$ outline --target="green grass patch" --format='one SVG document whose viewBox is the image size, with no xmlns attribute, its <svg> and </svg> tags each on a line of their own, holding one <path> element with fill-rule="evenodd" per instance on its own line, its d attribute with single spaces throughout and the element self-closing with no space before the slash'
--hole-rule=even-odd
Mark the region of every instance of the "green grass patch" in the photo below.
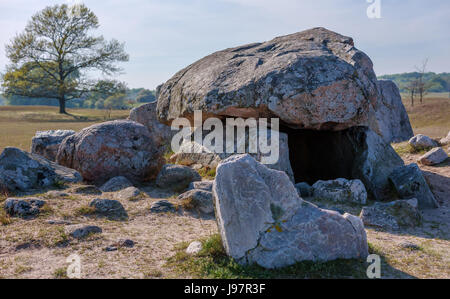
<svg viewBox="0 0 450 299">
<path fill-rule="evenodd" d="M 318 262 L 304 261 L 288 267 L 277 269 L 265 269 L 256 265 L 252 265 L 244 266 L 239 264 L 231 258 L 227 256 L 222 244 L 220 235 L 216 234 L 206 239 L 201 240 L 203 247 L 202 251 L 197 255 L 193 256 L 184 253 L 189 244 L 187 242 L 181 243 L 176 246 L 176 254 L 167 260 L 166 266 L 171 268 L 180 275 L 188 275 L 196 278 L 241 279 L 262 279 L 285 278 L 367 278 L 366 273 L 367 264 L 362 260 L 340 260 L 325 262 Z"/>
<path fill-rule="evenodd" d="M 400 143 L 392 144 L 392 146 L 399 156 L 403 156 L 409 154 L 418 154 L 422 155 L 429 151 L 432 148 L 429 148 L 417 149 L 413 147 L 407 142 L 404 142 Z"/>
<path fill-rule="evenodd" d="M 201 177 L 206 179 L 211 180 L 215 179 L 216 173 L 216 168 L 204 167 L 202 167 L 202 168 L 198 170 L 198 174 L 199 173 Z"/>
</svg>

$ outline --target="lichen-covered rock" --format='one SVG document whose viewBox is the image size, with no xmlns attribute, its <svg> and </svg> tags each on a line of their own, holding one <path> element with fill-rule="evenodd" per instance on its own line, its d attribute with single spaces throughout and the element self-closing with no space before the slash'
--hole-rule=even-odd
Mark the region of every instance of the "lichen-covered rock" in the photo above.
<svg viewBox="0 0 450 299">
<path fill-rule="evenodd" d="M 72 237 L 78 239 L 82 239 L 94 234 L 97 234 L 102 233 L 102 229 L 100 227 L 92 225 L 70 225 L 72 226 L 67 226 L 65 229 L 66 233 Z"/>
<path fill-rule="evenodd" d="M 156 185 L 161 188 L 166 189 L 170 189 L 176 191 L 183 191 L 188 187 L 191 182 L 196 181 L 201 181 L 201 177 L 198 172 L 186 166 L 169 164 L 166 164 L 162 169 L 158 175 L 156 179 Z"/>
<path fill-rule="evenodd" d="M 0 183 L 10 190 L 13 191 L 17 190 L 26 191 L 32 189 L 38 189 L 48 187 L 58 183 L 63 183 L 67 182 L 72 183 L 80 182 L 82 179 L 81 175 L 76 171 L 59 165 L 38 155 L 28 153 L 16 148 L 6 147 L 0 156 Z"/>
<path fill-rule="evenodd" d="M 170 126 L 163 124 L 158 121 L 157 116 L 156 110 L 157 102 L 151 102 L 132 109 L 130 113 L 129 119 L 136 122 L 140 123 L 147 127 L 150 133 L 153 137 L 158 146 L 166 146 L 170 145 L 172 137 L 176 131 L 172 131 Z"/>
<path fill-rule="evenodd" d="M 430 137 L 420 134 L 418 134 L 410 139 L 408 142 L 414 149 L 421 150 L 436 147 L 438 146 L 437 142 L 430 138 Z"/>
<path fill-rule="evenodd" d="M 367 198 L 367 192 L 365 188 L 363 183 L 358 179 L 354 180 L 350 180 L 339 178 L 335 180 L 322 181 L 318 181 L 312 186 L 313 192 L 313 197 L 332 201 L 353 203 L 366 204 Z"/>
<path fill-rule="evenodd" d="M 210 214 L 214 213 L 214 201 L 212 192 L 198 189 L 193 189 L 195 190 L 190 190 L 178 196 L 177 200 L 183 203 L 183 207 L 189 210 L 195 210 L 205 214 Z"/>
<path fill-rule="evenodd" d="M 146 181 L 155 178 L 162 166 L 164 161 L 162 156 L 163 152 L 146 127 L 141 124 L 132 121 L 124 120 L 117 120 L 93 125 L 80 131 L 77 134 L 67 137 L 60 146 L 57 157 L 58 163 L 65 166 L 78 170 L 86 181 L 102 183 L 116 176 L 123 176 L 132 181 Z"/>
<path fill-rule="evenodd" d="M 150 210 L 153 213 L 166 213 L 175 212 L 176 210 L 176 209 L 173 204 L 166 200 L 161 200 L 156 202 L 151 205 Z"/>
<path fill-rule="evenodd" d="M 396 230 L 402 227 L 414 227 L 420 224 L 422 217 L 418 209 L 418 200 L 414 198 L 407 200 L 398 200 L 387 203 L 382 203 L 378 202 L 371 206 L 362 208 L 360 216 L 365 226 L 372 226 Z"/>
<path fill-rule="evenodd" d="M 16 216 L 25 218 L 39 214 L 41 209 L 46 202 L 37 198 L 23 198 L 19 199 L 15 198 L 8 198 L 4 203 L 4 209 L 6 213 L 12 216 Z"/>
<path fill-rule="evenodd" d="M 120 176 L 112 178 L 105 183 L 99 188 L 104 192 L 113 192 L 121 190 L 130 187 L 134 186 L 133 185 L 128 179 L 122 176 Z"/>
<path fill-rule="evenodd" d="M 413 132 L 407 112 L 402 102 L 398 87 L 396 86 L 394 82 L 387 80 L 379 80 L 377 83 L 379 95 L 375 109 L 375 113 L 378 129 L 386 143 L 401 142 L 409 139 L 413 136 Z"/>
<path fill-rule="evenodd" d="M 300 183 L 295 184 L 298 194 L 301 197 L 308 197 L 313 196 L 313 189 L 308 183 L 304 182 L 300 182 Z"/>
<path fill-rule="evenodd" d="M 128 215 L 125 209 L 122 204 L 118 201 L 117 200 L 103 199 L 94 199 L 90 204 L 90 206 L 94 208 L 94 211 L 96 215 L 107 217 L 107 218 L 115 220 L 125 219 L 129 216 Z"/>
<path fill-rule="evenodd" d="M 48 131 L 40 131 L 36 132 L 36 135 L 32 138 L 31 153 L 40 155 L 48 159 L 48 160 L 55 161 L 56 157 L 59 147 L 63 140 L 67 137 L 75 134 L 75 131 L 71 130 L 50 130 Z"/>
<path fill-rule="evenodd" d="M 193 241 L 195 242 L 190 243 L 186 250 L 186 253 L 190 255 L 194 255 L 199 253 L 202 249 L 203 248 L 202 243 L 198 241 Z"/>
<path fill-rule="evenodd" d="M 189 186 L 188 185 L 188 190 L 198 189 L 201 190 L 212 192 L 213 182 L 215 182 L 211 180 L 209 181 L 197 181 L 191 182 Z"/>
<path fill-rule="evenodd" d="M 136 200 L 142 198 L 143 194 L 140 189 L 139 189 L 135 187 L 129 187 L 119 191 L 115 194 L 115 198 L 119 200 Z"/>
<path fill-rule="evenodd" d="M 396 168 L 389 176 L 389 180 L 391 181 L 393 186 L 400 198 L 405 199 L 416 198 L 418 202 L 419 209 L 423 209 L 438 208 L 439 206 L 424 177 L 420 169 L 417 164 L 414 163 L 409 165 Z"/>
<path fill-rule="evenodd" d="M 159 119 L 167 123 L 180 116 L 191 117 L 195 110 L 201 110 L 207 115 L 242 117 L 278 117 L 285 123 L 293 127 L 312 129 L 339 130 L 360 125 L 367 125 L 369 106 L 375 104 L 377 97 L 376 76 L 372 68 L 372 63 L 368 56 L 354 47 L 352 38 L 343 36 L 323 28 L 315 28 L 305 31 L 275 38 L 271 41 L 246 45 L 217 52 L 203 58 L 177 73 L 161 87 L 158 99 L 157 111 Z"/>
<path fill-rule="evenodd" d="M 442 149 L 442 148 L 438 147 L 427 152 L 427 153 L 420 157 L 418 161 L 423 165 L 433 166 L 434 165 L 444 162 L 448 157 L 447 153 Z"/>
<path fill-rule="evenodd" d="M 310 203 L 303 201 L 298 195 L 295 187 L 284 172 L 270 169 L 259 163 L 249 155 L 235 155 L 221 162 L 217 169 L 217 173 L 213 188 L 218 226 L 226 252 L 239 262 L 244 264 L 255 263 L 266 268 L 275 268 L 287 266 L 303 260 L 324 261 L 337 259 L 364 258 L 368 255 L 368 248 L 366 235 L 363 224 L 359 218 L 350 214 L 341 215 L 336 212 L 321 209 Z"/>
</svg>

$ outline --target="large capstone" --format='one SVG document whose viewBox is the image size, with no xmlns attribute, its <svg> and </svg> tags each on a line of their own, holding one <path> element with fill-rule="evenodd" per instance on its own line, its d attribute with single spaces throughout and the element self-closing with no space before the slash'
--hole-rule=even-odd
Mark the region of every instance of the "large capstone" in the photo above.
<svg viewBox="0 0 450 299">
<path fill-rule="evenodd" d="M 205 115 L 243 117 L 279 117 L 283 123 L 296 128 L 323 130 L 339 130 L 361 125 L 368 125 L 370 105 L 377 102 L 377 79 L 372 67 L 372 63 L 368 56 L 354 47 L 352 38 L 341 35 L 323 28 L 315 28 L 301 32 L 276 38 L 267 42 L 245 45 L 220 51 L 205 57 L 180 71 L 162 86 L 159 93 L 157 111 L 160 120 L 167 123 L 178 117 L 192 117 L 195 110 L 202 110 Z"/>
<path fill-rule="evenodd" d="M 96 182 L 100 184 L 105 182 L 109 179 L 118 176 L 123 176 L 132 181 L 146 181 L 156 177 L 164 162 L 162 157 L 163 151 L 145 126 L 137 122 L 125 120 L 119 120 L 93 125 L 80 131 L 76 134 L 66 138 L 60 146 L 57 157 L 57 162 L 62 165 L 78 170 L 86 181 Z"/>
<path fill-rule="evenodd" d="M 275 268 L 287 266 L 303 260 L 322 261 L 338 259 L 365 258 L 368 254 L 368 248 L 366 235 L 363 224 L 359 218 L 350 214 L 341 215 L 337 212 L 321 209 L 310 203 L 303 201 L 298 195 L 295 187 L 284 172 L 273 170 L 258 162 L 249 155 L 235 155 L 221 162 L 217 169 L 217 173 L 213 188 L 218 226 L 226 252 L 240 263 L 247 264 L 255 263 L 266 268 Z"/>
<path fill-rule="evenodd" d="M 56 184 L 68 182 L 73 183 L 80 182 L 82 179 L 81 175 L 77 171 L 61 166 L 38 155 L 28 153 L 17 148 L 6 147 L 0 156 L 0 184 L 12 191 L 16 190 L 25 191 L 32 189 L 37 189 L 49 187 Z"/>
</svg>

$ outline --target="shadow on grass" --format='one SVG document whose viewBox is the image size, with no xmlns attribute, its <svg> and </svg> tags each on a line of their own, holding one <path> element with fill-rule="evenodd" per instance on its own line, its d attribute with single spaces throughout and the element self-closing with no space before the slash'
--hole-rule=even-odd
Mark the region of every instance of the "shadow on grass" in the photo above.
<svg viewBox="0 0 450 299">
<path fill-rule="evenodd" d="M 278 269 L 266 269 L 256 265 L 252 265 L 244 266 L 237 263 L 231 258 L 227 256 L 223 247 L 220 235 L 216 234 L 206 239 L 202 240 L 203 248 L 199 254 L 192 256 L 185 253 L 188 243 L 181 243 L 176 248 L 176 254 L 167 260 L 166 266 L 173 269 L 181 275 L 188 275 L 197 278 L 230 279 L 340 279 L 367 279 L 366 271 L 369 264 L 364 260 L 350 259 L 352 260 L 339 260 L 324 262 L 319 262 L 305 261 L 297 263 L 291 266 Z M 392 267 L 387 263 L 385 258 L 375 248 L 370 248 L 370 253 L 374 253 L 380 255 L 381 259 L 382 278 L 385 272 L 389 278 L 414 278 L 414 277 Z"/>
</svg>

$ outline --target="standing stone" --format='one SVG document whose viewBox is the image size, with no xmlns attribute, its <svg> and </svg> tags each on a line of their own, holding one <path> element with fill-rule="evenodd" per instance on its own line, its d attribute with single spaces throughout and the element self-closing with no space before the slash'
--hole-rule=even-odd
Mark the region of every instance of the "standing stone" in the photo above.
<svg viewBox="0 0 450 299">
<path fill-rule="evenodd" d="M 377 83 L 379 94 L 375 110 L 375 112 L 378 128 L 386 143 L 401 142 L 409 139 L 413 136 L 413 132 L 407 112 L 402 102 L 398 87 L 396 86 L 394 82 L 387 80 L 379 80 Z"/>
<path fill-rule="evenodd" d="M 432 148 L 438 146 L 437 142 L 434 141 L 434 140 L 427 136 L 420 134 L 418 134 L 410 139 L 408 142 L 414 149 L 420 150 Z"/>
<path fill-rule="evenodd" d="M 319 181 L 315 183 L 312 187 L 313 191 L 313 195 L 315 198 L 328 200 L 332 201 L 363 204 L 366 204 L 367 198 L 367 193 L 363 183 L 359 179 L 353 180 L 348 180 L 341 178 L 335 180 L 323 181 Z"/>
<path fill-rule="evenodd" d="M 266 268 L 276 268 L 288 266 L 303 260 L 324 261 L 337 259 L 364 258 L 368 255 L 368 248 L 366 235 L 362 222 L 358 217 L 347 214 L 343 216 L 336 212 L 321 209 L 310 203 L 303 201 L 298 195 L 294 186 L 285 173 L 267 168 L 248 155 L 235 155 L 223 161 L 218 167 L 213 189 L 219 229 L 226 252 L 232 257 L 242 264 L 250 264 L 255 263 Z"/>
<path fill-rule="evenodd" d="M 444 162 L 448 157 L 447 153 L 441 148 L 439 147 L 431 150 L 427 152 L 427 153 L 420 157 L 418 161 L 423 165 L 427 165 L 431 166 Z"/>
<path fill-rule="evenodd" d="M 162 149 L 158 147 L 157 143 L 146 127 L 141 124 L 132 121 L 122 120 L 117 120 L 93 125 L 65 139 L 58 150 L 57 160 L 59 164 L 78 170 L 86 181 L 98 183 L 103 183 L 109 179 L 118 176 L 123 176 L 132 181 L 147 181 L 156 177 L 164 162 L 162 155 Z"/>
<path fill-rule="evenodd" d="M 56 157 L 59 147 L 63 140 L 67 137 L 75 134 L 75 131 L 71 130 L 52 130 L 48 131 L 40 131 L 36 132 L 36 135 L 32 138 L 31 153 L 40 155 L 51 161 L 55 161 Z"/>
<path fill-rule="evenodd" d="M 438 208 L 439 206 L 424 177 L 420 169 L 417 164 L 414 163 L 409 165 L 396 168 L 390 175 L 389 178 L 392 184 L 400 198 L 405 199 L 413 198 L 417 198 L 418 202 L 419 208 L 422 209 Z"/>
<path fill-rule="evenodd" d="M 147 127 L 150 133 L 153 137 L 158 146 L 162 146 L 167 147 L 171 142 L 172 137 L 176 131 L 172 131 L 170 126 L 160 123 L 157 118 L 156 110 L 157 102 L 151 102 L 132 109 L 130 113 L 129 119 L 136 122 L 140 123 Z"/>
<path fill-rule="evenodd" d="M 61 166 L 38 155 L 28 153 L 16 148 L 6 147 L 0 156 L 0 183 L 10 190 L 13 191 L 17 190 L 26 191 L 32 189 L 36 189 L 45 188 L 61 182 L 76 183 L 82 180 L 81 176 L 77 171 Z"/>
</svg>

